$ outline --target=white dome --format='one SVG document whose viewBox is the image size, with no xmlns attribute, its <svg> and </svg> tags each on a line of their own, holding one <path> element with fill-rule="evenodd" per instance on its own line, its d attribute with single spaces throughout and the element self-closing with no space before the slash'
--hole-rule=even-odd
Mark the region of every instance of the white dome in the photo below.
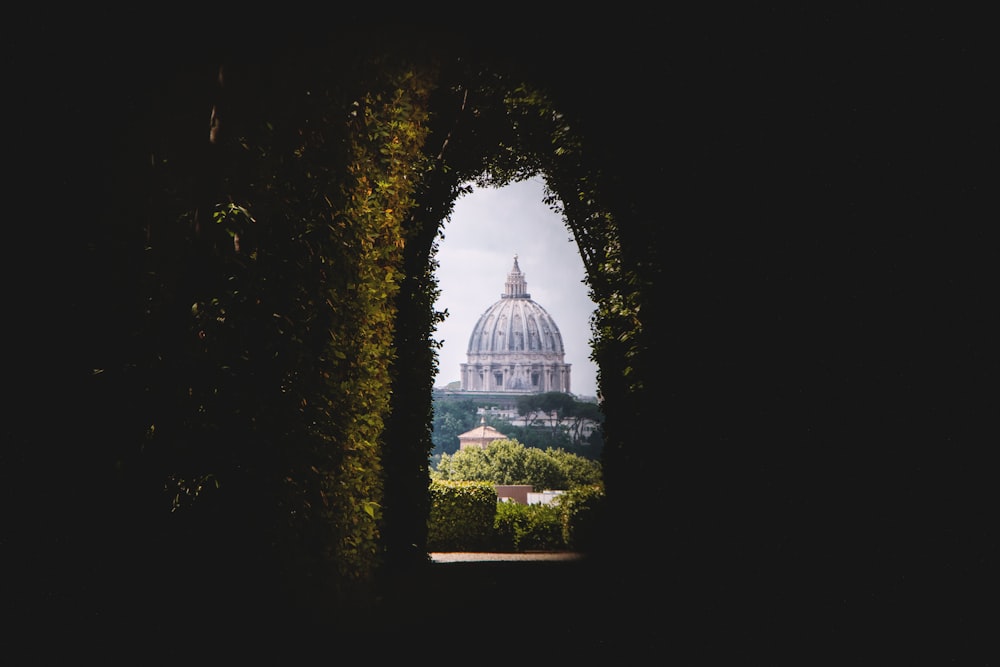
<svg viewBox="0 0 1000 667">
<path fill-rule="evenodd" d="M 467 354 L 472 355 L 522 351 L 529 354 L 550 355 L 565 355 L 560 330 L 549 313 L 540 305 L 531 299 L 525 290 L 526 286 L 515 257 L 514 267 L 508 279 L 506 292 L 501 295 L 501 299 L 488 308 L 479 319 L 471 334 Z"/>
<path fill-rule="evenodd" d="M 531 299 L 515 254 L 513 268 L 509 274 L 501 298 L 487 309 L 480 317 L 471 334 L 467 351 L 468 363 L 462 365 L 462 386 L 465 391 L 507 391 L 529 393 L 538 393 L 548 391 L 569 391 L 570 365 L 564 363 L 564 349 L 560 331 L 552 317 L 542 306 Z"/>
</svg>

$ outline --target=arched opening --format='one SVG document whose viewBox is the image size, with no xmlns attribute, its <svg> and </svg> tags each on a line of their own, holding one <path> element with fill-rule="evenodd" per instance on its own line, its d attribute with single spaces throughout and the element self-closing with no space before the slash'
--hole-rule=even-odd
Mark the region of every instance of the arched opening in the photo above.
<svg viewBox="0 0 1000 667">
<path fill-rule="evenodd" d="M 537 529 L 510 542 L 510 537 L 497 538 L 491 550 L 573 550 L 584 546 L 570 534 L 581 534 L 579 511 L 565 530 L 556 527 L 555 500 L 575 487 L 599 484 L 602 441 L 600 408 L 597 402 L 597 369 L 591 358 L 592 323 L 596 306 L 590 298 L 578 248 L 557 206 L 547 205 L 545 187 L 540 175 L 500 187 L 475 188 L 460 197 L 436 244 L 437 276 L 440 295 L 434 307 L 447 315 L 434 332 L 440 342 L 437 379 L 435 383 L 430 473 L 433 480 L 482 480 L 490 475 L 497 485 L 521 485 L 531 491 L 511 497 L 516 504 L 546 504 L 546 508 L 504 506 L 507 524 L 536 522 Z M 462 441 L 486 427 L 512 443 L 506 454 L 460 451 Z M 430 550 L 469 549 L 436 538 L 428 545 Z M 439 510 L 432 509 L 432 534 L 439 535 Z"/>
<path fill-rule="evenodd" d="M 560 214 L 544 204 L 544 184 L 538 175 L 527 180 L 498 188 L 478 188 L 459 198 L 438 242 L 436 275 L 441 292 L 435 304 L 437 311 L 447 310 L 450 316 L 437 326 L 435 335 L 443 344 L 439 351 L 439 368 L 434 384 L 438 389 L 460 380 L 460 364 L 465 363 L 470 334 L 481 313 L 503 294 L 505 279 L 515 256 L 526 277 L 531 296 L 551 313 L 557 323 L 566 352 L 566 362 L 572 365 L 572 393 L 581 397 L 597 398 L 597 368 L 591 357 L 591 322 L 596 306 L 588 294 L 585 271 L 576 245 Z"/>
</svg>

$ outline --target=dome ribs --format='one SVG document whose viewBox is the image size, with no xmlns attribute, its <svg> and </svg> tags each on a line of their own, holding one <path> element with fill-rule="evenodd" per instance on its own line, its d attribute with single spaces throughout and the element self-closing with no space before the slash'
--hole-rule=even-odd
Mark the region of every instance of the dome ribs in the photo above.
<svg viewBox="0 0 1000 667">
<path fill-rule="evenodd" d="M 551 315 L 539 304 L 531 299 L 524 273 L 520 268 L 515 254 L 512 270 L 508 273 L 501 298 L 484 311 L 472 331 L 467 352 L 468 362 L 461 365 L 462 391 L 483 392 L 538 393 L 552 391 L 570 392 L 570 364 L 565 364 L 563 343 L 560 331 Z"/>
</svg>

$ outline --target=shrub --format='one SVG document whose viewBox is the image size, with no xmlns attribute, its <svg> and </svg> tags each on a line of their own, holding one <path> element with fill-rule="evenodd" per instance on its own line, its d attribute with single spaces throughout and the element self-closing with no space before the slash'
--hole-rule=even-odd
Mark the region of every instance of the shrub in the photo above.
<svg viewBox="0 0 1000 667">
<path fill-rule="evenodd" d="M 490 482 L 431 480 L 431 509 L 428 524 L 428 551 L 495 550 L 502 551 L 551 550 L 568 549 L 584 552 L 592 551 L 599 546 L 604 533 L 604 489 L 600 484 L 577 487 L 559 494 L 551 505 L 526 505 L 510 502 L 497 502 L 495 487 Z"/>
<path fill-rule="evenodd" d="M 430 485 L 431 506 L 428 522 L 428 549 L 432 551 L 455 551 L 488 549 L 492 546 L 497 502 L 494 486 L 490 482 L 452 481 L 433 480 Z"/>
<path fill-rule="evenodd" d="M 576 487 L 558 496 L 556 502 L 561 518 L 562 540 L 566 547 L 578 551 L 591 551 L 597 547 L 603 535 L 605 515 L 605 496 L 602 484 Z"/>
<path fill-rule="evenodd" d="M 537 504 L 533 505 L 525 505 L 509 502 L 497 503 L 494 526 L 497 549 L 517 551 L 530 550 L 547 550 L 564 548 L 562 533 L 560 511 L 557 506 Z"/>
</svg>

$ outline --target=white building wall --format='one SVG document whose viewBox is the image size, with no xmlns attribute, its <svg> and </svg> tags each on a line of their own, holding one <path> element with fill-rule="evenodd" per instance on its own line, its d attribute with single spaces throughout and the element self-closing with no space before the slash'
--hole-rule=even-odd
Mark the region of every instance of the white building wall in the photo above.
<svg viewBox="0 0 1000 667">
<path fill-rule="evenodd" d="M 540 504 L 545 505 L 550 505 L 554 500 L 558 496 L 565 492 L 561 490 L 545 490 L 541 492 L 529 492 L 527 495 L 527 504 L 530 505 Z"/>
</svg>

